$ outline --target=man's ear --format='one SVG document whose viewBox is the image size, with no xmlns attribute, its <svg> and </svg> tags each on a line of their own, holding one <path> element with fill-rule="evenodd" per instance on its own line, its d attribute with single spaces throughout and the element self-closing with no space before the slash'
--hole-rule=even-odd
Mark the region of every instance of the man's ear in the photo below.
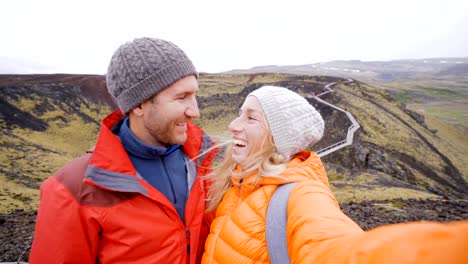
<svg viewBox="0 0 468 264">
<path fill-rule="evenodd" d="M 144 116 L 143 115 L 143 104 L 141 104 L 133 108 L 130 112 L 134 114 L 133 115 L 140 117 Z"/>
</svg>

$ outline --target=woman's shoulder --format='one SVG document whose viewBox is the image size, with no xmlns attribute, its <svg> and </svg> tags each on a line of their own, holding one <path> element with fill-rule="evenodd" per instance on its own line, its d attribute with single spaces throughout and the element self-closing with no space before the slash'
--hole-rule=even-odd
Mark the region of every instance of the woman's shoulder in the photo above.
<svg viewBox="0 0 468 264">
<path fill-rule="evenodd" d="M 324 167 L 320 159 L 316 153 L 309 151 L 301 151 L 294 156 L 288 164 L 287 169 L 280 175 L 289 179 L 290 182 L 299 182 L 312 180 L 319 181 L 329 187 L 328 177 Z"/>
</svg>

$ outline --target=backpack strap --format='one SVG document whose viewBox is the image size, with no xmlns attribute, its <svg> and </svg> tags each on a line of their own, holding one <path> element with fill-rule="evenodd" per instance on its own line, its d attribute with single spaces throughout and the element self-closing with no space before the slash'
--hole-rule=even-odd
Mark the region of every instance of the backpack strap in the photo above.
<svg viewBox="0 0 468 264">
<path fill-rule="evenodd" d="M 272 264 L 286 264 L 290 263 L 287 244 L 286 226 L 287 220 L 287 207 L 290 193 L 292 189 L 298 182 L 296 182 L 280 185 L 275 191 L 268 205 L 266 219 L 266 238 L 269 255 Z"/>
</svg>

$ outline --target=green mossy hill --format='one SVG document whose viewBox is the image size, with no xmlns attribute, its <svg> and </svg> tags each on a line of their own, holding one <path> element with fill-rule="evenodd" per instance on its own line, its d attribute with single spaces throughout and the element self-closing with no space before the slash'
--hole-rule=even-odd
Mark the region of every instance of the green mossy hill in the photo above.
<svg viewBox="0 0 468 264">
<path fill-rule="evenodd" d="M 323 161 L 329 174 L 332 187 L 339 201 L 345 202 L 402 198 L 455 198 L 467 199 L 466 157 L 432 131 L 420 116 L 407 109 L 383 90 L 357 81 L 346 83 L 346 79 L 334 77 L 262 73 L 252 74 L 200 74 L 200 91 L 198 99 L 202 117 L 196 121 L 205 131 L 219 141 L 228 138 L 227 127 L 230 121 L 237 116 L 238 110 L 246 95 L 255 89 L 264 85 L 284 86 L 303 95 L 319 94 L 327 83 L 337 82 L 334 93 L 327 94 L 321 98 L 352 113 L 361 126 L 354 138 L 354 144 L 324 157 Z M 2 149 L 0 160 L 3 166 L 0 170 L 0 214 L 17 209 L 35 209 L 38 201 L 38 188 L 41 182 L 69 160 L 80 155 L 94 145 L 101 119 L 115 108 L 106 90 L 104 76 L 66 75 L 38 75 L 10 76 L 0 75 L 0 107 L 0 145 Z M 311 148 L 317 150 L 345 139 L 350 122 L 346 114 L 311 98 L 307 100 L 318 109 L 326 121 L 326 130 L 323 140 Z"/>
<path fill-rule="evenodd" d="M 358 81 L 346 83 L 346 79 L 332 77 L 257 73 L 256 74 L 232 75 L 228 74 L 204 75 L 200 78 L 201 94 L 199 101 L 202 114 L 199 124 L 210 134 L 222 140 L 230 133 L 222 133 L 227 130 L 227 125 L 237 115 L 237 111 L 246 95 L 254 89 L 264 85 L 275 85 L 284 86 L 303 94 L 319 94 L 326 83 L 339 82 L 334 88 L 336 92 L 325 95 L 322 99 L 352 113 L 361 126 L 354 138 L 354 144 L 322 158 L 331 177 L 331 183 L 339 200 L 344 202 L 381 199 L 442 197 L 467 199 L 468 190 L 466 179 L 468 171 L 464 165 L 466 157 L 461 152 L 435 133 L 425 122 L 424 116 L 408 109 L 383 90 Z M 318 150 L 346 138 L 347 130 L 351 123 L 344 113 L 326 105 L 319 103 L 313 99 L 308 99 L 320 112 L 326 121 L 326 131 L 323 139 L 311 149 Z M 346 191 L 340 191 L 346 185 Z M 230 90 L 226 91 L 227 86 Z"/>
<path fill-rule="evenodd" d="M 468 173 L 463 155 L 427 126 L 421 116 L 412 112 L 396 101 L 382 90 L 360 82 L 356 81 L 346 84 L 340 84 L 336 89 L 335 93 L 324 99 L 330 101 L 352 113 L 361 126 L 355 138 L 355 144 L 325 157 L 323 162 L 335 165 L 333 170 L 343 174 L 336 183 L 353 183 L 358 182 L 373 186 L 389 186 L 400 187 L 404 185 L 409 185 L 420 191 L 440 196 L 467 199 L 468 187 L 466 180 Z"/>
<path fill-rule="evenodd" d="M 38 189 L 41 182 L 68 161 L 83 154 L 86 150 L 94 145 L 102 117 L 109 113 L 114 106 L 109 99 L 102 76 L 37 75 L 15 76 L 4 76 L 0 77 L 0 88 L 1 92 L 0 103 L 0 146 L 2 150 L 0 156 L 0 213 L 7 212 L 20 208 L 25 209 L 35 209 L 38 201 Z"/>
</svg>

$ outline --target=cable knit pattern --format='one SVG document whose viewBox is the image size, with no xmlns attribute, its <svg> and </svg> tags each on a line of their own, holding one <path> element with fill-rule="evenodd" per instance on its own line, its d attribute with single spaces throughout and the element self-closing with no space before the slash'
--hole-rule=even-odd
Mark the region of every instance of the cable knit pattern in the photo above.
<svg viewBox="0 0 468 264">
<path fill-rule="evenodd" d="M 108 90 L 115 100 L 123 113 L 126 113 L 136 106 L 155 95 L 181 78 L 192 75 L 198 76 L 196 69 L 185 53 L 173 43 L 164 40 L 152 38 L 139 38 L 122 45 L 117 49 L 111 59 L 106 77 Z"/>
<path fill-rule="evenodd" d="M 248 94 L 256 97 L 260 102 L 264 111 L 272 132 L 273 138 L 278 152 L 288 159 L 293 155 L 298 152 L 317 142 L 322 138 L 324 130 L 324 122 L 320 113 L 301 96 L 296 93 L 285 88 L 272 86 L 264 86 Z"/>
</svg>

